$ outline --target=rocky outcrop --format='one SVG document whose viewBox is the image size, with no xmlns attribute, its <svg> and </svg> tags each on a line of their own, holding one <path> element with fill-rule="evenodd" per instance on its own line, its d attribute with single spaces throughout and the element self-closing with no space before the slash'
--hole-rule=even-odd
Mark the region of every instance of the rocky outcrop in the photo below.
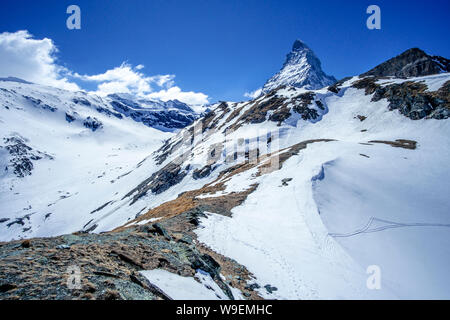
<svg viewBox="0 0 450 320">
<path fill-rule="evenodd" d="M 5 145 L 4 147 L 0 146 L 0 149 L 3 148 L 9 153 L 9 162 L 4 169 L 6 171 L 11 171 L 18 177 L 24 177 L 28 175 L 31 175 L 34 168 L 33 162 L 40 160 L 44 158 L 49 160 L 53 160 L 53 157 L 46 153 L 38 150 L 35 150 L 26 144 L 27 140 L 19 136 L 14 136 L 10 137 L 7 137 L 3 139 Z"/>
<path fill-rule="evenodd" d="M 131 204 L 135 203 L 138 199 L 147 194 L 148 191 L 157 194 L 164 192 L 172 186 L 177 184 L 187 175 L 187 171 L 182 169 L 180 165 L 172 162 L 167 165 L 153 174 L 142 182 L 139 185 L 124 196 L 124 199 L 132 196 Z"/>
<path fill-rule="evenodd" d="M 143 270 L 162 269 L 186 277 L 192 277 L 199 271 L 209 274 L 229 299 L 234 299 L 230 286 L 243 290 L 249 298 L 260 299 L 256 292 L 245 287 L 252 276 L 244 267 L 235 261 L 220 255 L 193 240 L 197 237 L 193 231 L 195 227 L 191 220 L 200 213 L 186 212 L 153 225 L 133 226 L 116 231 L 99 234 L 78 233 L 51 238 L 38 238 L 0 243 L 0 299 L 77 299 L 88 300 L 92 299 L 111 300 L 160 300 L 171 299 L 162 290 L 154 285 L 138 272 Z M 78 281 L 73 277 L 76 272 L 80 276 Z"/>
<path fill-rule="evenodd" d="M 423 76 L 441 73 L 442 72 L 450 72 L 450 60 L 439 56 L 429 56 L 423 51 L 417 48 L 412 48 L 393 58 L 388 60 L 365 73 L 361 74 L 361 77 L 372 76 L 380 77 L 389 76 L 393 76 L 399 78 L 403 78 Z"/>
<path fill-rule="evenodd" d="M 112 94 L 107 96 L 107 99 L 114 110 L 120 114 L 151 127 L 166 131 L 170 131 L 183 128 L 189 125 L 199 117 L 188 105 L 177 100 L 170 100 L 165 102 L 157 100 L 140 99 L 140 98 L 129 95 L 121 94 Z M 115 112 L 113 116 L 117 116 Z"/>
<path fill-rule="evenodd" d="M 37 108 L 43 109 L 44 110 L 48 110 L 52 112 L 54 112 L 58 109 L 55 107 L 45 103 L 40 99 L 25 95 L 23 95 L 23 98 L 34 107 Z"/>
<path fill-rule="evenodd" d="M 427 91 L 428 87 L 422 82 L 407 81 L 400 83 L 396 83 L 383 86 L 377 83 L 378 78 L 374 77 L 367 77 L 353 83 L 353 87 L 360 89 L 364 89 L 366 94 L 373 94 L 372 101 L 378 101 L 384 98 L 389 101 L 388 110 L 398 110 L 402 114 L 413 120 L 424 119 L 422 118 L 445 119 L 450 117 L 450 81 L 448 81 L 438 90 L 434 92 Z"/>
<path fill-rule="evenodd" d="M 103 127 L 103 126 L 102 122 L 97 119 L 98 118 L 88 116 L 84 121 L 83 124 L 86 128 L 90 129 L 94 132 L 99 129 Z"/>
<path fill-rule="evenodd" d="M 196 180 L 204 178 L 210 175 L 213 169 L 212 169 L 211 165 L 207 165 L 200 169 L 195 169 L 193 172 L 193 178 Z"/>
</svg>

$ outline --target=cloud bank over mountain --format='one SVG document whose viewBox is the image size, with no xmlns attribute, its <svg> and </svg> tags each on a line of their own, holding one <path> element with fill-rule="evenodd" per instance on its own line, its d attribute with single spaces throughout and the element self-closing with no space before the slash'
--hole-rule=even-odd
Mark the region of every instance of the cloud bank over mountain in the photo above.
<svg viewBox="0 0 450 320">
<path fill-rule="evenodd" d="M 102 96 L 113 93 L 128 93 L 149 98 L 160 99 L 164 101 L 176 99 L 192 105 L 208 104 L 208 95 L 200 92 L 186 91 L 175 85 L 175 75 L 170 74 L 162 75 L 147 75 L 142 71 L 145 67 L 141 64 L 134 66 L 127 62 L 123 62 L 117 67 L 110 69 L 98 74 L 80 74 L 63 66 L 57 57 L 58 49 L 51 38 L 36 39 L 26 29 L 12 33 L 6 32 L 0 34 L 0 77 L 7 77 L 11 76 L 21 78 L 28 81 L 74 91 L 83 90 L 89 85 L 96 84 L 95 93 Z"/>
</svg>

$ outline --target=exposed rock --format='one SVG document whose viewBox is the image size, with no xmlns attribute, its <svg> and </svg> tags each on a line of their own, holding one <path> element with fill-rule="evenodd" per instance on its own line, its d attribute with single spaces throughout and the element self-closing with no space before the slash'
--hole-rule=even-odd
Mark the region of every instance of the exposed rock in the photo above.
<svg viewBox="0 0 450 320">
<path fill-rule="evenodd" d="M 342 84 L 351 79 L 351 77 L 346 77 L 338 81 L 332 85 L 327 88 L 328 90 L 328 91 L 332 92 L 336 94 L 338 94 L 341 88 Z"/>
<path fill-rule="evenodd" d="M 281 86 L 303 87 L 307 89 L 318 89 L 333 84 L 336 80 L 334 77 L 326 75 L 321 68 L 321 62 L 310 48 L 305 43 L 300 40 L 296 40 L 293 45 L 291 52 L 288 54 L 281 70 L 266 82 L 262 90 L 263 93 L 268 93 Z"/>
<path fill-rule="evenodd" d="M 144 196 L 149 191 L 158 194 L 164 192 L 172 186 L 180 182 L 187 174 L 186 170 L 182 170 L 180 165 L 171 162 L 167 165 L 161 169 L 154 173 L 148 178 L 142 182 L 135 188 L 125 195 L 124 198 L 129 197 L 135 194 L 131 203 L 132 204 L 137 201 L 140 197 Z"/>
<path fill-rule="evenodd" d="M 54 112 L 58 109 L 56 108 L 44 103 L 42 100 L 34 98 L 33 97 L 24 95 L 23 98 L 29 102 L 33 107 L 38 108 L 49 111 Z"/>
<path fill-rule="evenodd" d="M 416 141 L 403 139 L 398 139 L 394 141 L 373 140 L 369 141 L 369 143 L 381 143 L 390 145 L 393 147 L 399 147 L 401 148 L 413 150 L 416 149 L 417 143 Z"/>
<path fill-rule="evenodd" d="M 394 76 L 398 78 L 403 78 L 423 76 L 441 73 L 442 72 L 450 72 L 450 60 L 437 56 L 429 56 L 423 51 L 417 48 L 412 48 L 395 57 L 388 60 L 365 73 L 364 73 L 359 77 L 374 76 Z"/>
<path fill-rule="evenodd" d="M 250 108 L 235 122 L 240 124 L 236 125 L 233 129 L 235 130 L 240 127 L 243 123 L 261 123 L 265 121 L 267 117 L 267 113 L 270 111 L 274 111 L 280 108 L 283 104 L 286 98 L 273 96 L 269 99 L 265 101 L 254 103 L 254 105 Z M 276 121 L 280 120 L 275 116 L 269 120 Z"/>
<path fill-rule="evenodd" d="M 310 92 L 306 92 L 295 97 L 295 104 L 293 108 L 293 110 L 297 113 L 301 115 L 303 120 L 316 120 L 319 116 L 317 110 L 308 107 L 308 105 L 311 105 L 314 99 L 315 95 L 314 93 Z"/>
<path fill-rule="evenodd" d="M 277 288 L 272 286 L 269 284 L 265 285 L 264 287 L 268 293 L 273 293 L 273 291 L 277 291 L 278 290 Z"/>
<path fill-rule="evenodd" d="M 206 177 L 209 176 L 212 171 L 211 165 L 207 165 L 200 169 L 195 169 L 193 172 L 193 178 L 197 180 L 197 179 L 201 179 Z"/>
<path fill-rule="evenodd" d="M 88 116 L 84 121 L 83 124 L 85 127 L 90 129 L 94 132 L 98 129 L 103 127 L 103 124 L 97 118 Z"/>
<path fill-rule="evenodd" d="M 122 114 L 146 125 L 152 127 L 166 131 L 183 128 L 189 125 L 199 117 L 187 104 L 177 100 L 170 100 L 165 102 L 157 100 L 139 99 L 130 95 L 120 94 L 113 94 L 106 96 L 113 109 L 119 113 L 109 113 L 117 117 L 122 117 Z M 98 112 L 107 112 L 110 111 L 106 109 Z"/>
<path fill-rule="evenodd" d="M 76 104 L 80 104 L 86 106 L 91 106 L 91 104 L 87 99 L 80 97 L 75 97 L 77 98 L 73 98 L 72 101 Z"/>
<path fill-rule="evenodd" d="M 173 240 L 172 239 L 171 237 L 168 233 L 159 223 L 156 223 L 151 226 L 155 229 L 156 233 L 157 233 L 163 236 L 169 241 Z"/>
<path fill-rule="evenodd" d="M 246 289 L 250 291 L 252 291 L 256 289 L 261 288 L 259 287 L 261 286 L 256 283 L 251 283 L 253 284 L 249 284 L 245 286 L 245 290 Z"/>
<path fill-rule="evenodd" d="M 385 98 L 389 101 L 388 110 L 399 110 L 399 112 L 413 120 L 417 120 L 425 118 L 444 119 L 450 117 L 450 81 L 448 81 L 438 90 L 434 92 L 427 91 L 427 87 L 423 82 L 406 81 L 402 83 L 396 83 L 384 86 L 376 83 L 379 78 L 371 77 L 367 77 L 355 82 L 352 86 L 359 89 L 365 89 L 365 94 L 373 94 L 372 101 L 378 101 Z"/>
<path fill-rule="evenodd" d="M 43 152 L 37 150 L 33 150 L 31 147 L 26 144 L 27 140 L 19 136 L 13 136 L 8 138 L 4 138 L 5 148 L 9 153 L 10 157 L 9 161 L 9 165 L 5 168 L 8 172 L 8 168 L 12 168 L 14 174 L 18 177 L 24 177 L 31 174 L 34 167 L 33 161 L 37 161 L 45 158 L 53 161 L 53 157 Z"/>
<path fill-rule="evenodd" d="M 110 111 L 110 110 L 103 107 L 97 107 L 96 110 L 101 113 L 105 114 L 109 116 L 113 116 L 119 119 L 121 119 L 123 118 L 122 114 L 115 112 Z"/>
<path fill-rule="evenodd" d="M 25 240 L 21 243 L 21 247 L 26 248 L 30 248 L 31 246 L 31 242 L 28 238 L 27 240 Z"/>
<path fill-rule="evenodd" d="M 4 293 L 17 288 L 18 287 L 14 284 L 10 283 L 0 283 L 0 293 Z"/>
<path fill-rule="evenodd" d="M 76 120 L 75 116 L 67 113 L 65 113 L 65 117 L 66 121 L 70 123 Z"/>
<path fill-rule="evenodd" d="M 103 295 L 102 298 L 105 300 L 123 300 L 120 295 L 118 291 L 116 290 L 107 289 Z"/>
<path fill-rule="evenodd" d="M 355 118 L 359 119 L 361 122 L 365 120 L 367 117 L 362 115 L 357 115 Z"/>
</svg>

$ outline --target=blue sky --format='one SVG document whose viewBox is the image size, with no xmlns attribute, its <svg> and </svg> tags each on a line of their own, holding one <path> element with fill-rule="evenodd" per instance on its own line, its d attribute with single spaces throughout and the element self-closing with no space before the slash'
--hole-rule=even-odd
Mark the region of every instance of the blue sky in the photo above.
<svg viewBox="0 0 450 320">
<path fill-rule="evenodd" d="M 126 62 L 132 66 L 145 65 L 139 72 L 147 76 L 162 75 L 176 75 L 171 81 L 183 91 L 201 92 L 208 95 L 210 101 L 225 100 L 242 100 L 244 93 L 261 87 L 268 78 L 279 70 L 294 40 L 299 37 L 312 48 L 321 60 L 324 71 L 338 78 L 361 73 L 411 47 L 420 47 L 428 53 L 450 57 L 450 48 L 448 38 L 450 4 L 449 0 L 417 1 L 317 1 L 209 0 L 205 1 L 161 0 L 110 0 L 106 1 L 56 0 L 27 1 L 23 0 L 1 0 L 0 33 L 27 30 L 37 39 L 50 38 L 57 47 L 57 63 L 81 75 L 99 75 Z M 66 7 L 71 4 L 77 4 L 81 9 L 82 23 L 81 30 L 67 30 L 66 25 Z M 381 7 L 381 30 L 367 30 L 366 25 L 366 9 L 371 3 Z M 97 84 L 91 80 L 81 86 L 92 91 Z M 79 78 L 75 82 L 82 85 Z"/>
</svg>

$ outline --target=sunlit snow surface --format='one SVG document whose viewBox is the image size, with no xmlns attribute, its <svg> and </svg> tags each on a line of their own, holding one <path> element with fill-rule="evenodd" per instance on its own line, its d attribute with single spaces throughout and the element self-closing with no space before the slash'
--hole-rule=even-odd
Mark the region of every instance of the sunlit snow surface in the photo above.
<svg viewBox="0 0 450 320">
<path fill-rule="evenodd" d="M 450 201 L 447 193 L 450 188 L 450 120 L 410 120 L 396 111 L 388 111 L 386 99 L 375 102 L 361 90 L 349 87 L 354 78 L 345 83 L 337 96 L 324 89 L 314 91 L 324 105 L 319 121 L 305 121 L 294 114 L 279 128 L 276 122 L 266 121 L 259 124 L 246 124 L 226 137 L 232 142 L 239 138 L 254 138 L 271 130 L 279 130 L 278 148 L 285 148 L 309 139 L 333 139 L 337 141 L 313 143 L 285 162 L 281 170 L 258 176 L 251 170 L 225 180 L 225 190 L 199 196 L 211 198 L 246 190 L 255 183 L 259 184 L 242 205 L 233 208 L 231 218 L 210 212 L 196 231 L 199 241 L 243 265 L 254 275 L 260 296 L 272 299 L 341 299 L 450 298 L 450 275 L 446 269 L 450 261 Z M 0 136 L 16 131 L 30 140 L 30 146 L 53 155 L 56 160 L 38 160 L 32 175 L 21 180 L 10 175 L 1 177 L 0 198 L 1 202 L 0 217 L 16 218 L 31 213 L 29 222 L 24 226 L 16 224 L 8 228 L 1 224 L 1 240 L 8 240 L 22 233 L 23 228 L 33 226 L 24 236 L 47 236 L 77 231 L 92 219 L 98 226 L 95 232 L 110 230 L 124 224 L 141 210 L 155 207 L 188 190 L 193 190 L 214 181 L 222 170 L 231 165 L 223 163 L 206 178 L 195 180 L 190 173 L 178 184 L 160 194 L 148 194 L 132 205 L 123 196 L 159 168 L 149 155 L 161 145 L 162 140 L 172 136 L 125 119 L 116 119 L 95 113 L 95 117 L 105 123 L 102 130 L 93 132 L 76 123 L 69 124 L 60 118 L 65 114 L 51 113 L 29 108 L 22 110 L 2 110 L 0 117 Z M 190 163 L 195 168 L 201 168 L 208 145 L 225 140 L 220 130 L 193 148 Z M 367 266 L 377 265 L 381 271 L 381 290 L 367 289 Z M 366 144 L 372 140 L 391 140 L 406 139 L 417 141 L 417 150 L 409 150 L 378 143 Z M 433 90 L 440 88 L 450 75 L 444 74 L 415 80 L 424 82 Z M 306 90 L 302 89 L 282 89 L 277 94 L 290 98 Z M 237 108 L 244 104 L 233 104 L 218 126 Z M 81 116 L 92 114 L 92 110 L 76 107 Z M 202 285 L 191 278 L 188 287 Z M 110 200 L 105 209 L 89 214 Z M 159 276 L 165 284 L 173 275 Z M 167 287 L 177 287 L 179 276 Z M 277 288 L 271 292 L 265 289 L 266 284 Z M 367 117 L 363 122 L 358 119 L 358 114 Z M 58 110 L 66 110 L 62 101 Z M 282 179 L 292 178 L 283 186 Z M 388 78 L 386 82 L 403 81 Z M 198 295 L 211 295 L 207 290 Z M 50 218 L 45 219 L 45 214 L 52 212 Z M 241 116 L 249 106 L 244 106 Z"/>
<path fill-rule="evenodd" d="M 141 274 L 145 276 L 153 285 L 155 285 L 170 297 L 175 300 L 228 300 L 228 298 L 214 281 L 209 274 L 200 270 L 195 275 L 195 279 L 192 277 L 184 277 L 167 271 L 163 269 L 152 269 L 154 270 L 141 271 Z"/>
<path fill-rule="evenodd" d="M 0 175 L 0 219 L 10 219 L 0 225 L 0 240 L 9 240 L 24 237 L 50 236 L 79 231 L 90 221 L 95 221 L 112 211 L 117 213 L 98 222 L 98 231 L 116 227 L 135 217 L 136 213 L 145 208 L 146 204 L 138 203 L 133 207 L 124 204 L 123 197 L 125 193 L 130 191 L 150 171 L 154 169 L 154 164 L 151 158 L 144 162 L 137 168 L 137 164 L 147 157 L 161 145 L 162 141 L 173 135 L 143 125 L 125 117 L 121 119 L 97 111 L 98 107 L 108 108 L 104 101 L 97 97 L 80 92 L 76 93 L 38 85 L 0 81 L 0 108 L 0 145 L 4 145 L 3 138 L 18 136 L 24 138 L 28 146 L 52 156 L 54 160 L 44 159 L 33 161 L 34 167 L 30 175 L 20 178 L 13 174 L 12 170 L 4 171 L 9 159 L 5 149 L 0 149 L 0 164 L 2 169 Z M 103 127 L 93 131 L 82 125 L 87 116 L 94 117 L 103 123 Z M 92 105 L 76 104 L 72 99 L 84 99 Z M 18 223 L 6 226 L 16 219 L 24 217 L 24 226 Z M 66 113 L 73 115 L 77 119 L 69 123 L 66 119 Z M 25 96 L 41 100 L 40 104 L 31 103 Z M 53 112 L 41 106 L 48 105 L 57 109 Z M 95 210 L 109 202 L 100 212 Z"/>
<path fill-rule="evenodd" d="M 405 298 L 450 298 L 450 277 L 447 268 L 450 262 L 450 200 L 447 193 L 450 188 L 450 125 L 449 120 L 411 120 L 396 112 L 388 111 L 386 101 L 370 102 L 371 96 L 365 96 L 363 90 L 347 88 L 341 92 L 342 97 L 331 95 L 325 99 L 329 111 L 317 124 L 301 121 L 283 137 L 282 146 L 309 139 L 330 138 L 338 141 L 311 144 L 297 156 L 290 158 L 280 170 L 258 178 L 259 186 L 242 205 L 233 209 L 231 218 L 212 213 L 202 220 L 202 227 L 196 231 L 200 240 L 215 250 L 244 264 L 255 276 L 261 287 L 267 284 L 279 288 L 270 295 L 264 288 L 258 289 L 262 296 L 276 299 Z M 397 148 L 384 144 L 361 144 L 373 140 L 409 139 L 419 142 L 416 150 Z M 381 290 L 368 289 L 366 269 L 373 264 L 381 269 Z M 292 178 L 287 186 L 282 186 L 281 179 Z M 448 74 L 439 80 L 441 84 L 450 78 Z M 362 122 L 356 117 L 362 114 L 368 118 Z M 436 83 L 436 76 L 429 81 Z"/>
</svg>

